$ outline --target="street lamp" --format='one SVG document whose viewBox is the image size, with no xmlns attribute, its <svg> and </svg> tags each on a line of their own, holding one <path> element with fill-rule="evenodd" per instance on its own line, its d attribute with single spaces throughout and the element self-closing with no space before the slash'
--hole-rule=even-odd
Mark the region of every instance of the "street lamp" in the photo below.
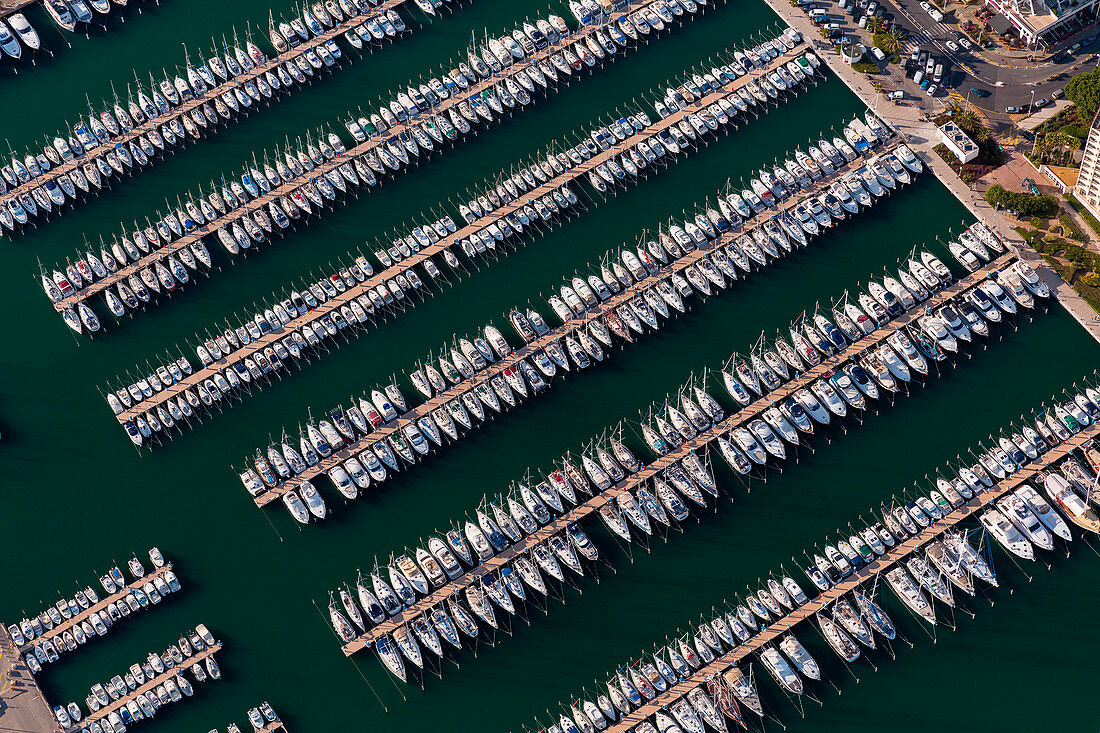
<svg viewBox="0 0 1100 733">
<path fill-rule="evenodd" d="M 965 104 L 966 102 L 966 108 L 969 112 L 970 108 L 969 99 L 970 95 L 974 88 L 972 86 L 968 91 L 966 97 Z"/>
<path fill-rule="evenodd" d="M 1033 136 L 1033 144 L 1032 155 L 1035 156 L 1037 140 L 1037 134 L 1033 128 L 1032 132 Z M 1034 97 L 1035 91 L 1033 88 L 1031 91 L 1031 101 L 1029 107 L 1029 112 L 1033 113 L 1034 107 Z"/>
</svg>

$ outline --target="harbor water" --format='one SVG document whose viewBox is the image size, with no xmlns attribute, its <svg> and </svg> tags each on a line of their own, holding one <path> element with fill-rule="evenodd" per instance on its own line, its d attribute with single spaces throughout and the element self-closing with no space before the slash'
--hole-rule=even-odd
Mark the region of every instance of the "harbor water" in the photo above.
<svg viewBox="0 0 1100 733">
<path fill-rule="evenodd" d="M 568 277 L 598 271 L 598 259 L 697 205 L 724 187 L 838 130 L 864 106 L 833 76 L 608 200 L 581 182 L 587 209 L 500 259 L 482 261 L 414 308 L 324 353 L 153 451 L 134 451 L 98 389 L 180 347 L 197 364 L 188 339 L 361 249 L 368 253 L 391 233 L 457 210 L 446 201 L 547 147 L 654 98 L 652 91 L 710 57 L 779 29 L 778 18 L 758 0 L 721 5 L 410 171 L 235 262 L 217 245 L 217 274 L 132 320 L 104 319 L 108 330 L 94 339 L 72 337 L 41 292 L 36 273 L 154 213 L 194 186 L 234 172 L 251 156 L 326 125 L 340 131 L 347 113 L 463 54 L 472 33 L 504 32 L 527 17 L 568 10 L 528 0 L 475 0 L 440 20 L 402 9 L 414 32 L 206 138 L 22 236 L 0 243 L 0 285 L 9 329 L 0 356 L 0 483 L 5 501 L 2 619 L 9 623 L 89 584 L 108 567 L 156 544 L 174 564 L 184 591 L 44 670 L 38 678 L 51 703 L 82 702 L 92 684 L 110 679 L 201 621 L 223 641 L 222 680 L 198 686 L 195 698 L 133 728 L 178 733 L 245 724 L 245 709 L 268 699 L 294 733 L 360 730 L 537 731 L 557 720 L 546 713 L 619 665 L 781 567 L 802 583 L 801 554 L 928 476 L 1098 366 L 1100 347 L 1056 303 L 1002 326 L 910 392 L 814 437 L 784 465 L 746 483 L 715 460 L 716 476 L 731 498 L 663 538 L 625 548 L 594 519 L 585 524 L 603 560 L 590 574 L 544 604 L 532 603 L 502 631 L 449 658 L 420 685 L 395 683 L 370 651 L 346 660 L 324 612 L 329 590 L 457 520 L 481 500 L 625 420 L 631 423 L 693 375 L 700 377 L 821 302 L 825 306 L 925 245 L 947 261 L 945 242 L 973 219 L 930 174 L 800 250 L 704 302 L 600 365 L 555 381 L 553 388 L 347 505 L 323 478 L 317 483 L 331 510 L 327 520 L 301 529 L 278 504 L 258 511 L 232 469 L 274 437 L 395 376 L 407 396 L 416 397 L 404 373 L 455 336 L 469 334 L 491 321 L 518 344 L 504 314 L 528 302 L 551 318 L 545 299 Z M 1069 549 L 1022 568 L 995 549 L 1002 584 L 929 633 L 887 592 L 880 594 L 908 642 L 846 668 L 808 626 L 797 633 L 834 683 L 812 685 L 814 700 L 791 701 L 754 665 L 767 708 L 790 732 L 977 730 L 1057 726 L 1062 731 L 1096 731 L 1098 717 L 1089 706 L 1100 634 L 1092 620 L 1100 559 L 1079 537 Z M 76 118 L 134 78 L 182 63 L 184 43 L 194 60 L 208 52 L 210 35 L 267 24 L 268 5 L 257 0 L 217 3 L 210 0 L 131 0 L 125 19 L 87 38 L 59 33 L 37 8 L 28 15 L 57 56 L 0 76 L 8 111 L 1 133 L 18 152 Z M 627 426 L 624 440 L 643 453 L 635 428 Z M 730 408 L 718 379 L 707 388 Z"/>
</svg>

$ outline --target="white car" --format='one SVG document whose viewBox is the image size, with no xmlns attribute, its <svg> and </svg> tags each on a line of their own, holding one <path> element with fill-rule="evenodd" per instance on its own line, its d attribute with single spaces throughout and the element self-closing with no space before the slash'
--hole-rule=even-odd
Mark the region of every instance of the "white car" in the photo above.
<svg viewBox="0 0 1100 733">
<path fill-rule="evenodd" d="M 957 53 L 961 50 L 958 45 L 952 41 L 946 41 L 945 46 L 951 51 Z"/>
<path fill-rule="evenodd" d="M 931 5 L 927 2 L 920 2 L 920 6 L 927 12 L 927 11 L 931 10 Z"/>
<path fill-rule="evenodd" d="M 927 88 L 926 93 L 929 97 L 934 97 L 938 90 L 938 85 L 932 84 Z"/>
</svg>

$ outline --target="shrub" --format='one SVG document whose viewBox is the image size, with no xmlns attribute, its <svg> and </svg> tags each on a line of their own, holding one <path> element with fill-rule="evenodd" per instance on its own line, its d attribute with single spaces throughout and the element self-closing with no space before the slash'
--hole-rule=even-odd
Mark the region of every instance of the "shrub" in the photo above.
<svg viewBox="0 0 1100 733">
<path fill-rule="evenodd" d="M 1093 288 L 1100 288 L 1100 273 L 1090 272 L 1079 277 L 1077 282 Z"/>
<path fill-rule="evenodd" d="M 870 74 L 877 74 L 881 72 L 880 68 L 876 63 L 861 60 L 851 65 L 853 70 L 861 73 Z"/>
<path fill-rule="evenodd" d="M 998 184 L 994 184 L 988 188 L 985 194 L 986 201 L 992 205 L 1006 208 L 1016 212 L 1022 216 L 1052 216 L 1058 212 L 1058 201 L 1052 196 L 1028 194 L 1008 191 Z"/>
<path fill-rule="evenodd" d="M 1100 222 L 1079 202 L 1072 195 L 1067 193 L 1064 196 L 1067 201 L 1086 221 L 1089 226 L 1097 236 L 1100 236 Z"/>
<path fill-rule="evenodd" d="M 1064 213 L 1059 215 L 1059 221 L 1062 226 L 1062 230 L 1063 234 L 1071 239 L 1078 241 L 1085 241 L 1084 233 L 1080 229 L 1068 215 Z"/>
<path fill-rule="evenodd" d="M 1087 139 L 1089 128 L 1081 125 L 1065 125 L 1059 129 L 1059 132 L 1073 137 L 1083 141 Z"/>
<path fill-rule="evenodd" d="M 1042 223 L 1040 217 L 1035 216 L 1030 219 L 1029 224 L 1031 226 L 1034 228 L 1040 227 Z"/>
</svg>

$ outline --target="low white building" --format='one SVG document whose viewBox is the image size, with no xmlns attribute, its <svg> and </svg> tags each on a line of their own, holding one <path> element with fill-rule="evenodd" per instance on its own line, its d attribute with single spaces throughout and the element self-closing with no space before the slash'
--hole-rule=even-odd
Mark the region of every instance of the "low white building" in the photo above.
<svg viewBox="0 0 1100 733">
<path fill-rule="evenodd" d="M 963 163 L 967 163 L 978 157 L 979 149 L 976 143 L 952 121 L 948 122 L 938 128 L 941 142 Z"/>
</svg>

